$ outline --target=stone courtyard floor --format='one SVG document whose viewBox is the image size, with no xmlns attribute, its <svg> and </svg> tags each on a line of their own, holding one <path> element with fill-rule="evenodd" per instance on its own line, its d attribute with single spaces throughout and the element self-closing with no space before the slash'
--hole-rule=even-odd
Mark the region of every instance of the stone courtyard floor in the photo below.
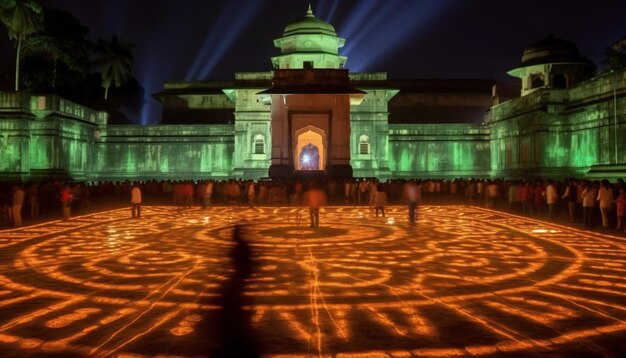
<svg viewBox="0 0 626 358">
<path fill-rule="evenodd" d="M 207 210 L 151 206 L 144 207 L 142 220 L 132 220 L 128 209 L 107 211 L 18 229 L 0 231 L 0 356 L 110 356 L 117 357 L 160 356 L 192 357 L 217 355 L 236 356 L 237 348 L 255 347 L 256 352 L 265 357 L 379 357 L 520 356 L 534 355 L 556 357 L 588 356 L 609 357 L 626 356 L 626 240 L 475 207 L 463 206 L 421 206 L 417 226 L 407 226 L 406 207 L 387 207 L 387 218 L 378 218 L 366 207 L 323 207 L 320 229 L 309 229 L 307 211 L 302 208 L 272 208 L 214 207 Z M 249 246 L 253 267 L 251 276 L 241 284 L 232 259 L 242 264 L 237 272 L 245 271 L 247 254 Z M 246 244 L 234 245 L 231 228 L 235 223 L 248 224 L 242 229 Z"/>
</svg>

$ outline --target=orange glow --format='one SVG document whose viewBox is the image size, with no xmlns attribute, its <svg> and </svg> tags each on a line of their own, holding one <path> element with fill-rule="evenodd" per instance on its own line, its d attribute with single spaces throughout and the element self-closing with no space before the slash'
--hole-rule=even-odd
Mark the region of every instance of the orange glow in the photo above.
<svg viewBox="0 0 626 358">
<path fill-rule="evenodd" d="M 126 208 L 77 217 L 68 222 L 56 221 L 29 227 L 0 231 L 1 262 L 0 281 L 0 342 L 13 356 L 43 353 L 128 357 L 154 354 L 142 352 L 141 347 L 158 342 L 165 355 L 186 356 L 191 351 L 182 349 L 210 338 L 200 336 L 203 326 L 214 324 L 220 305 L 221 288 L 234 272 L 228 254 L 232 247 L 231 225 L 236 222 L 254 223 L 247 228 L 256 269 L 246 283 L 244 295 L 253 331 L 265 342 L 288 345 L 283 355 L 276 347 L 268 357 L 438 357 L 498 354 L 512 352 L 533 354 L 538 348 L 559 353 L 560 347 L 584 347 L 590 354 L 602 352 L 584 340 L 608 334 L 626 335 L 626 240 L 499 212 L 468 206 L 421 207 L 417 228 L 407 226 L 406 207 L 387 207 L 388 219 L 370 220 L 371 213 L 361 207 L 326 207 L 321 214 L 321 228 L 314 230 L 307 227 L 307 212 L 301 208 L 210 208 L 206 210 L 146 206 L 142 220 L 129 220 Z M 474 334 L 467 341 L 451 322 Z M 401 342 L 390 348 L 390 340 Z"/>
</svg>

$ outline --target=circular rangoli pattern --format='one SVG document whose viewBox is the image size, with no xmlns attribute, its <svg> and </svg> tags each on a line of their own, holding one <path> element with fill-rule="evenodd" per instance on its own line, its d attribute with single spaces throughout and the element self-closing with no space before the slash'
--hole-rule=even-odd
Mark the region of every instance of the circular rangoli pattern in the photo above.
<svg viewBox="0 0 626 358">
<path fill-rule="evenodd" d="M 334 356 L 339 357 L 451 356 L 554 352 L 567 355 L 573 352 L 616 356 L 626 335 L 626 243 L 622 238 L 601 235 L 473 207 L 458 206 L 420 207 L 418 226 L 407 226 L 405 207 L 388 207 L 386 218 L 378 218 L 366 207 L 328 207 L 321 210 L 321 228 L 309 228 L 307 211 L 302 208 L 224 208 L 176 210 L 170 207 L 145 207 L 142 220 L 130 220 L 128 210 L 115 210 L 14 230 L 0 231 L 0 350 L 15 355 L 144 356 L 164 355 L 207 356 L 220 340 L 220 313 L 237 274 L 231 257 L 237 257 L 232 235 L 234 223 L 243 224 L 244 238 L 250 250 L 253 270 L 243 289 L 240 309 L 263 354 L 270 357 Z"/>
</svg>

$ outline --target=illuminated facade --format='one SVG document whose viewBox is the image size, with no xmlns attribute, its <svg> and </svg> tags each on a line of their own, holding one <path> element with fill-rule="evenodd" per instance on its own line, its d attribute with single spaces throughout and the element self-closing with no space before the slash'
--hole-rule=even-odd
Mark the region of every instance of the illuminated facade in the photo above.
<svg viewBox="0 0 626 358">
<path fill-rule="evenodd" d="M 345 40 L 337 36 L 333 26 L 315 17 L 310 8 L 304 18 L 287 26 L 282 36 L 273 42 L 281 53 L 271 59 L 273 71 L 236 73 L 233 81 L 168 82 L 155 97 L 163 104 L 162 124 L 145 126 L 131 125 L 107 125 L 106 115 L 55 96 L 36 96 L 23 93 L 0 93 L 0 171 L 2 180 L 27 180 L 49 178 L 71 178 L 80 180 L 238 178 L 286 177 L 311 172 L 338 177 L 535 177 L 539 175 L 551 177 L 579 176 L 621 177 L 626 170 L 626 72 L 621 70 L 591 78 L 592 65 L 580 56 L 575 46 L 565 41 L 549 38 L 526 49 L 520 66 L 508 73 L 521 79 L 521 92 L 512 99 L 489 80 L 388 80 L 386 73 L 351 73 L 343 67 L 348 59 L 338 53 Z"/>
</svg>

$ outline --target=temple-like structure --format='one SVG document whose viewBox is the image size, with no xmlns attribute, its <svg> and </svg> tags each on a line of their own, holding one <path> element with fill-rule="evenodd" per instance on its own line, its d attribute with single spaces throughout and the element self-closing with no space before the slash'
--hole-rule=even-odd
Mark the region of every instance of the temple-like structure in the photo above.
<svg viewBox="0 0 626 358">
<path fill-rule="evenodd" d="M 170 82 L 154 97 L 162 103 L 163 113 L 162 123 L 157 125 L 107 125 L 107 115 L 52 95 L 33 95 L 25 93 L 0 93 L 0 179 L 18 181 L 56 178 L 82 180 L 120 180 L 290 177 L 296 175 L 325 175 L 333 177 L 377 177 L 381 178 L 436 177 L 626 177 L 626 70 L 594 76 L 594 65 L 580 55 L 574 44 L 550 37 L 524 50 L 521 64 L 508 73 L 521 79 L 521 89 L 498 85 L 489 80 L 390 80 L 385 73 L 352 73 L 344 67 L 347 59 L 338 52 L 346 40 L 339 37 L 331 24 L 316 18 L 310 8 L 302 19 L 288 25 L 274 44 L 281 52 L 270 60 L 273 67 L 269 72 L 236 72 L 233 81 Z"/>
</svg>

